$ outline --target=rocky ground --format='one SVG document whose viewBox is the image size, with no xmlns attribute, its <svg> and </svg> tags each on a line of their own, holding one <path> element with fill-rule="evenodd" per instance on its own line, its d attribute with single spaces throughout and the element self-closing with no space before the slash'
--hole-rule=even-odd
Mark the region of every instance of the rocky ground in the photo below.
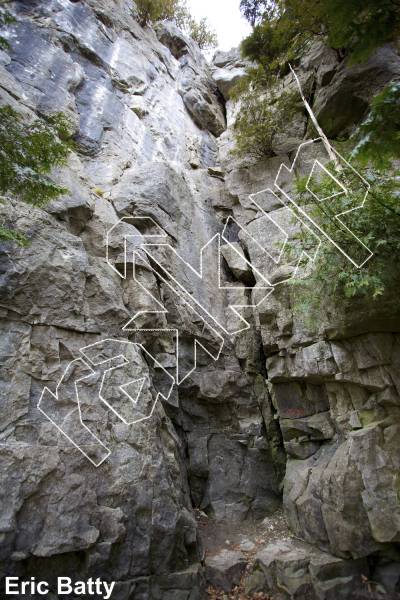
<svg viewBox="0 0 400 600">
<path fill-rule="evenodd" d="M 197 47 L 170 24 L 140 28 L 130 0 L 21 0 L 11 3 L 16 20 L 7 31 L 11 50 L 0 52 L 0 100 L 29 117 L 62 111 L 72 119 L 77 146 L 66 167 L 53 174 L 70 192 L 44 209 L 32 208 L 14 200 L 0 206 L 0 211 L 31 240 L 26 248 L 0 243 L 1 406 L 2 412 L 0 459 L 2 480 L 0 559 L 1 575 L 101 577 L 118 582 L 112 600 L 199 600 L 206 597 L 341 600 L 395 595 L 400 589 L 399 422 L 399 322 L 392 313 L 393 297 L 375 306 L 350 306 L 342 315 L 326 310 L 311 324 L 295 311 L 290 286 L 282 284 L 256 309 L 247 308 L 251 330 L 228 340 L 217 362 L 201 354 L 196 371 L 155 408 L 151 421 L 128 426 L 102 405 L 85 405 L 84 421 L 111 449 L 111 455 L 97 470 L 36 408 L 45 385 L 54 391 L 64 371 L 85 346 L 102 341 L 106 355 L 116 350 L 103 340 L 133 341 L 135 334 L 123 329 L 136 311 L 143 311 L 140 327 L 155 327 L 148 296 L 132 278 L 122 276 L 123 236 L 147 236 L 129 221 L 110 243 L 113 268 L 106 262 L 106 233 L 124 217 L 150 217 L 166 232 L 174 248 L 192 265 L 198 266 L 199 251 L 233 217 L 242 229 L 232 229 L 223 250 L 223 281 L 237 284 L 242 302 L 249 307 L 256 304 L 244 287 L 260 283 L 259 270 L 268 266 L 273 282 L 282 281 L 291 264 L 272 267 L 246 234 L 251 233 L 266 248 L 274 236 L 268 214 L 293 233 L 286 209 L 266 195 L 262 213 L 248 198 L 272 185 L 281 162 L 290 166 L 298 145 L 307 138 L 308 116 L 300 115 L 277 140 L 276 157 L 257 162 L 232 157 L 232 125 L 237 107 L 230 98 L 231 86 L 243 76 L 245 65 L 235 52 L 217 54 L 210 68 Z M 314 109 L 327 134 L 333 137 L 348 131 L 364 115 L 373 94 L 400 75 L 400 59 L 395 48 L 383 47 L 363 66 L 346 67 L 334 52 L 317 43 L 297 67 L 305 91 L 313 89 Z M 142 283 L 168 311 L 157 320 L 157 327 L 181 326 L 183 364 L 188 371 L 193 364 L 193 342 L 196 337 L 215 352 L 216 340 L 209 330 L 198 330 L 200 323 L 144 259 L 137 269 Z M 211 279 L 193 285 L 193 290 L 229 329 L 227 293 L 219 293 Z M 168 374 L 173 372 L 176 359 L 174 342 L 167 336 L 142 338 Z M 66 425 L 75 401 L 76 372 L 64 381 L 60 424 Z M 137 349 L 131 357 L 137 375 L 157 385 L 157 374 Z M 302 173 L 324 149 L 316 144 L 297 166 Z M 82 388 L 87 396 L 99 385 L 100 371 Z"/>
</svg>

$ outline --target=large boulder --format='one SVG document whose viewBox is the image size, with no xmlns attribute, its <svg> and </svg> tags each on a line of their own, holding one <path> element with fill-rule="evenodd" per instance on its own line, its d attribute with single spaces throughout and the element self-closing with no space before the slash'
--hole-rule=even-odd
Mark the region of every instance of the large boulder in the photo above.
<svg viewBox="0 0 400 600">
<path fill-rule="evenodd" d="M 346 561 L 326 553 L 320 552 L 312 546 L 291 538 L 291 540 L 272 542 L 257 552 L 254 563 L 245 581 L 246 591 L 250 594 L 255 594 L 261 592 L 269 592 L 278 600 L 352 600 L 358 592 L 365 593 L 364 598 L 368 598 L 368 590 L 363 581 L 369 574 L 369 568 L 366 560 L 360 560 Z"/>
<path fill-rule="evenodd" d="M 234 48 L 228 52 L 217 52 L 213 59 L 213 78 L 219 90 L 222 94 L 225 100 L 229 100 L 231 91 L 238 82 L 246 76 L 246 69 L 249 65 L 248 61 L 243 60 L 240 55 L 239 49 Z"/>
<path fill-rule="evenodd" d="M 218 553 L 214 555 L 206 557 L 205 562 L 205 576 L 208 583 L 218 590 L 222 590 L 229 593 L 236 585 L 238 585 L 246 567 L 246 560 L 241 552 L 223 549 Z"/>
</svg>

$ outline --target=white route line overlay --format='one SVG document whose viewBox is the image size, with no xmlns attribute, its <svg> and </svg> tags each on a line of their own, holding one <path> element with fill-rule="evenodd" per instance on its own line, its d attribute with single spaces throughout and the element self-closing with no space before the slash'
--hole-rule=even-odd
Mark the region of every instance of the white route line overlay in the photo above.
<svg viewBox="0 0 400 600">
<path fill-rule="evenodd" d="M 358 263 L 336 242 L 308 215 L 306 211 L 293 200 L 278 183 L 283 171 L 287 171 L 290 175 L 294 173 L 296 164 L 303 148 L 315 143 L 323 141 L 321 137 L 301 143 L 299 146 L 290 169 L 282 162 L 274 182 L 275 186 L 303 216 L 351 262 L 355 267 L 360 268 L 364 266 L 374 255 L 374 254 L 364 243 L 361 239 L 356 236 L 340 217 L 363 208 L 367 199 L 371 186 L 367 180 L 335 149 L 331 146 L 332 151 L 355 175 L 359 177 L 366 189 L 362 202 L 359 205 L 339 213 L 335 217 L 343 228 L 366 250 L 367 256 L 365 260 L 360 263 Z M 321 199 L 309 188 L 314 171 L 317 166 L 326 172 L 332 179 L 342 190 L 329 198 L 344 194 L 348 197 L 351 192 L 325 167 L 316 159 L 313 164 L 306 188 L 317 200 L 322 202 L 325 198 Z"/>
<path fill-rule="evenodd" d="M 237 309 L 242 308 L 257 308 L 272 292 L 271 286 L 267 279 L 253 265 L 253 269 L 267 285 L 256 288 L 261 291 L 264 290 L 266 294 L 262 300 L 254 305 L 248 305 L 232 304 L 227 307 L 245 324 L 241 329 L 237 329 L 233 332 L 228 330 L 220 321 L 191 294 L 187 290 L 157 259 L 151 251 L 151 247 L 164 247 L 169 248 L 173 255 L 177 257 L 180 262 L 185 264 L 195 276 L 202 281 L 204 280 L 204 253 L 208 246 L 216 242 L 218 247 L 218 256 L 216 270 L 218 277 L 218 289 L 228 291 L 240 291 L 253 290 L 255 287 L 233 286 L 221 285 L 221 262 L 222 258 L 221 247 L 221 234 L 216 234 L 200 249 L 200 267 L 198 271 L 189 263 L 169 244 L 143 244 L 142 248 L 146 253 L 166 274 L 166 276 L 157 271 L 158 276 L 160 276 L 166 285 L 180 297 L 184 302 L 188 304 L 187 297 L 198 306 L 220 329 L 227 336 L 235 335 L 244 331 L 249 330 L 251 326 L 247 320 L 241 315 Z M 170 282 L 170 280 L 174 281 L 178 288 L 177 290 Z M 249 265 L 251 264 L 244 258 L 245 262 Z"/>
<path fill-rule="evenodd" d="M 127 275 L 128 253 L 128 243 L 129 239 L 165 238 L 167 235 L 151 217 L 124 217 L 113 226 L 107 233 L 107 249 L 106 258 L 108 263 L 119 276 L 126 280 Z M 216 362 L 219 358 L 223 348 L 225 341 L 221 334 L 196 311 L 186 297 L 182 294 L 180 294 L 171 286 L 172 291 L 181 299 L 184 304 L 202 320 L 205 326 L 211 329 L 216 338 L 220 339 L 220 345 L 216 356 L 210 352 L 198 339 L 194 339 L 194 367 L 182 379 L 180 373 L 179 360 L 180 352 L 179 330 L 176 328 L 133 328 L 129 327 L 139 316 L 147 314 L 166 314 L 168 312 L 158 299 L 136 278 L 136 265 L 135 258 L 141 250 L 146 251 L 146 247 L 151 244 L 141 244 L 137 249 L 132 252 L 133 277 L 135 281 L 147 295 L 149 295 L 154 303 L 160 307 L 160 310 L 144 310 L 138 311 L 124 326 L 122 330 L 137 333 L 174 333 L 176 338 L 176 382 L 178 386 L 197 369 L 197 349 L 201 348 Z M 123 223 L 131 223 L 137 220 L 150 222 L 162 233 L 149 235 L 137 234 L 129 234 L 124 237 L 124 271 L 122 275 L 110 261 L 109 252 L 109 244 L 110 234 Z M 158 275 L 152 266 L 148 265 L 149 270 Z M 156 360 L 148 350 L 146 353 Z M 191 268 L 190 263 L 184 263 Z"/>
<path fill-rule="evenodd" d="M 163 333 L 174 333 L 176 340 L 176 378 L 170 375 L 141 343 L 124 341 L 140 348 L 172 381 L 167 397 L 159 392 L 148 416 L 129 422 L 103 398 L 102 392 L 106 373 L 125 365 L 110 368 L 103 373 L 99 396 L 100 400 L 124 422 L 129 425 L 150 419 L 160 395 L 167 401 L 176 382 L 178 386 L 197 369 L 197 350 L 200 346 L 214 361 L 218 360 L 224 344 L 224 338 L 193 306 L 193 302 L 210 318 L 223 333 L 230 336 L 249 329 L 250 325 L 237 309 L 258 308 L 282 281 L 273 284 L 230 243 L 226 236 L 226 232 L 229 222 L 233 222 L 251 238 L 253 242 L 277 264 L 281 263 L 290 235 L 257 203 L 256 196 L 264 192 L 272 193 L 308 230 L 318 242 L 317 247 L 313 255 L 303 250 L 294 272 L 285 282 L 296 277 L 303 253 L 310 261 L 314 262 L 323 241 L 306 222 L 310 223 L 327 239 L 357 268 L 361 268 L 374 254 L 351 230 L 343 221 L 341 217 L 363 207 L 370 190 L 370 185 L 354 167 L 337 151 L 331 146 L 325 135 L 318 138 L 301 143 L 290 169 L 282 162 L 274 182 L 275 187 L 296 209 L 306 221 L 302 220 L 270 187 L 248 197 L 264 216 L 277 227 L 285 238 L 278 258 L 274 258 L 251 234 L 231 216 L 226 222 L 222 235 L 217 234 L 200 249 L 200 270 L 198 271 L 182 258 L 170 244 L 154 243 L 157 239 L 165 240 L 168 236 L 151 217 L 124 217 L 107 232 L 106 247 L 106 260 L 110 267 L 123 279 L 127 279 L 128 251 L 128 240 L 137 238 L 141 242 L 137 250 L 132 253 L 133 276 L 136 282 L 160 309 L 138 311 L 122 329 L 140 334 L 148 332 Z M 340 172 L 340 160 L 359 178 L 367 190 L 361 204 L 335 215 L 340 225 L 367 251 L 367 258 L 359 264 L 309 216 L 285 191 L 278 183 L 283 172 L 294 173 L 297 161 L 303 148 L 318 142 L 322 142 L 331 160 Z M 157 274 L 172 290 L 213 332 L 221 342 L 218 352 L 214 355 L 198 340 L 194 339 L 194 367 L 184 378 L 180 378 L 179 359 L 179 330 L 175 328 L 171 329 L 130 329 L 129 327 L 141 314 L 164 314 L 168 312 L 159 300 L 139 282 L 136 276 L 136 258 L 140 250 L 153 260 L 168 277 L 164 277 L 150 265 L 150 270 Z M 185 264 L 198 279 L 203 280 L 203 255 L 207 247 L 216 241 L 218 246 L 218 261 L 217 268 L 219 289 L 227 290 L 259 290 L 267 292 L 261 301 L 254 305 L 228 305 L 234 314 L 245 324 L 243 328 L 231 333 L 206 309 L 151 254 L 148 248 L 166 246 L 179 260 Z M 44 388 L 37 407 L 52 424 L 96 467 L 100 466 L 109 456 L 111 452 L 91 430 L 83 423 L 77 384 L 95 373 L 88 363 L 79 358 L 69 363 L 53 394 L 49 388 Z M 100 446 L 104 452 L 103 458 L 96 462 L 40 407 L 44 396 L 47 392 L 57 401 L 59 397 L 59 388 L 72 365 L 78 362 L 86 367 L 91 373 L 74 381 L 75 391 L 80 424 Z M 266 285 L 265 287 L 221 286 L 221 237 L 261 279 Z M 317 158 L 311 169 L 306 188 L 319 202 L 341 195 L 349 196 L 349 191 Z M 141 234 L 124 236 L 124 262 L 122 274 L 113 264 L 109 253 L 110 243 L 110 234 L 123 223 L 137 220 L 150 221 L 160 233 L 145 235 Z M 319 199 L 310 187 L 311 180 L 317 167 L 331 177 L 341 190 L 327 198 Z M 146 378 L 140 378 L 118 386 L 133 404 L 137 404 Z M 142 382 L 134 400 L 125 388 L 130 385 Z M 292 69 L 307 109 L 316 121 L 315 115 L 305 101 L 298 78 Z M 80 349 L 81 354 L 88 360 L 83 351 L 97 344 L 113 340 L 108 339 Z M 149 238 L 153 243 L 142 243 L 142 240 Z M 179 288 L 177 290 L 170 282 L 171 278 Z M 127 360 L 123 354 L 113 358 L 123 358 Z M 101 361 L 98 366 L 108 361 Z"/>
<path fill-rule="evenodd" d="M 121 421 L 128 425 L 132 425 L 150 419 L 153 415 L 155 408 L 160 396 L 166 400 L 168 400 L 171 394 L 175 383 L 174 379 L 150 353 L 146 350 L 142 344 L 123 340 L 116 340 L 111 338 L 107 338 L 81 348 L 79 351 L 86 360 L 81 358 L 75 359 L 69 363 L 65 369 L 64 373 L 57 385 L 54 393 L 46 386 L 43 390 L 37 405 L 38 410 L 67 438 L 69 442 L 79 450 L 95 467 L 99 467 L 110 455 L 111 451 L 99 438 L 96 434 L 91 431 L 83 421 L 79 397 L 78 384 L 96 373 L 92 366 L 97 367 L 118 358 L 123 358 L 125 362 L 122 364 L 108 369 L 103 373 L 102 380 L 99 390 L 99 398 Z M 118 354 L 109 359 L 94 364 L 86 355 L 87 350 L 94 347 L 99 346 L 107 342 L 118 343 L 139 347 L 145 354 L 149 356 L 154 363 L 171 382 L 167 396 L 159 391 L 156 398 L 153 402 L 149 415 L 128 422 L 103 396 L 103 386 L 106 373 L 125 366 L 131 362 L 122 354 Z M 64 379 L 74 363 L 78 363 L 88 369 L 90 373 L 74 381 L 75 394 L 77 407 L 72 409 L 68 414 L 63 417 L 63 420 L 77 410 L 79 415 L 79 422 L 82 427 L 89 435 L 104 451 L 104 456 L 98 461 L 94 461 L 90 455 L 66 433 L 63 429 L 41 406 L 43 402 L 45 395 L 48 394 L 57 401 L 60 399 L 60 386 L 64 383 Z M 135 406 L 137 403 L 145 381 L 147 377 L 132 380 L 119 386 L 119 388 Z M 142 381 L 139 392 L 135 399 L 123 388 L 137 381 Z"/>
</svg>

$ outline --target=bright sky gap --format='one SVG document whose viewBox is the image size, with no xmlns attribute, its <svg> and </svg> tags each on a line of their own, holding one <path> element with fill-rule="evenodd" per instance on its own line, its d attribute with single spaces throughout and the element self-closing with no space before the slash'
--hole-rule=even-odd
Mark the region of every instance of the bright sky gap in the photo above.
<svg viewBox="0 0 400 600">
<path fill-rule="evenodd" d="M 210 24 L 217 32 L 219 44 L 218 45 L 219 49 L 227 51 L 234 47 L 238 46 L 244 37 L 248 36 L 251 31 L 251 27 L 241 15 L 239 8 L 240 0 L 188 0 L 188 5 L 194 17 L 198 19 L 206 16 Z"/>
</svg>

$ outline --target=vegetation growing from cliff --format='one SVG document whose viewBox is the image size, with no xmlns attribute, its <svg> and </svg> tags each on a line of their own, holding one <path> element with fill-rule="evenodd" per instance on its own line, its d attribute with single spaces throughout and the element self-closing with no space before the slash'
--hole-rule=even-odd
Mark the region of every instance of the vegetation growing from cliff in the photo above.
<svg viewBox="0 0 400 600">
<path fill-rule="evenodd" d="M 0 2 L 0 28 L 2 29 L 6 26 L 14 22 L 14 19 L 10 12 L 4 7 L 5 2 Z M 9 46 L 8 42 L 4 36 L 0 35 L 0 49 L 7 50 Z"/>
<path fill-rule="evenodd" d="M 140 25 L 143 26 L 162 20 L 173 20 L 179 27 L 183 26 L 187 15 L 185 5 L 179 0 L 136 0 L 135 2 Z"/>
<path fill-rule="evenodd" d="M 201 49 L 209 49 L 217 46 L 218 42 L 216 33 L 210 27 L 206 18 L 199 19 L 201 21 L 196 21 L 191 14 L 186 4 L 185 0 L 136 0 L 136 6 L 138 13 L 139 21 L 142 26 L 164 20 L 172 20 L 181 29 L 185 32 L 195 41 L 196 41 Z"/>
<path fill-rule="evenodd" d="M 254 69 L 249 72 L 248 78 L 241 82 L 232 95 L 236 99 L 240 98 L 241 108 L 234 125 L 235 140 L 236 144 L 234 153 L 240 156 L 249 156 L 260 159 L 274 155 L 274 145 L 278 136 L 284 132 L 287 125 L 303 107 L 297 93 L 283 90 L 279 81 L 274 76 L 269 76 L 261 69 Z"/>
<path fill-rule="evenodd" d="M 342 57 L 347 56 L 350 61 L 361 61 L 366 59 L 375 48 L 385 43 L 396 40 L 400 33 L 400 5 L 392 0 L 383 0 L 378 3 L 373 0 L 321 0 L 316 3 L 312 0 L 241 0 L 241 11 L 253 26 L 253 33 L 242 42 L 242 55 L 258 64 L 256 68 L 249 69 L 248 76 L 237 91 L 237 96 L 241 95 L 241 110 L 236 122 L 235 131 L 238 153 L 243 155 L 270 156 L 273 152 L 271 141 L 283 122 L 290 123 L 294 116 L 292 100 L 289 93 L 284 93 L 281 100 L 277 100 L 281 92 L 282 78 L 288 73 L 288 64 L 299 59 L 311 41 L 319 38 L 338 51 Z M 398 87 L 394 86 L 375 99 L 370 118 L 363 126 L 360 132 L 357 153 L 374 160 L 387 157 L 388 144 L 392 148 L 399 145 L 398 134 L 393 126 L 392 112 L 398 111 Z M 380 137 L 379 130 L 385 134 Z"/>
<path fill-rule="evenodd" d="M 341 196 L 320 202 L 307 190 L 307 179 L 298 180 L 296 201 L 305 208 L 307 213 L 331 239 L 351 257 L 357 256 L 361 249 L 359 244 L 340 223 L 335 215 L 356 206 L 363 206 L 359 210 L 355 210 L 342 217 L 345 224 L 374 254 L 361 268 L 357 268 L 330 242 L 322 237 L 322 244 L 317 256 L 311 275 L 305 280 L 293 283 L 299 287 L 295 297 L 297 308 L 302 306 L 305 314 L 313 314 L 325 306 L 328 299 L 339 305 L 348 299 L 363 298 L 374 301 L 391 290 L 398 289 L 400 282 L 400 181 L 391 174 L 367 167 L 361 170 L 361 174 L 371 186 L 364 204 L 367 187 L 361 185 L 358 177 L 350 168 L 341 173 L 341 177 L 351 191 L 347 197 Z M 328 198 L 338 191 L 333 180 L 327 175 L 312 190 L 319 198 Z M 307 246 L 313 241 L 305 228 L 300 235 L 301 246 Z"/>
<path fill-rule="evenodd" d="M 347 198 L 340 196 L 321 203 L 308 191 L 306 178 L 298 180 L 296 201 L 301 204 L 312 219 L 317 222 L 330 238 L 335 240 L 342 249 L 351 253 L 357 245 L 340 225 L 336 215 L 351 207 L 364 205 L 360 210 L 354 210 L 345 217 L 345 224 L 373 252 L 373 256 L 362 268 L 357 268 L 328 241 L 324 241 L 311 275 L 305 282 L 301 280 L 295 303 L 304 308 L 304 316 L 316 313 L 329 297 L 338 306 L 347 300 L 361 298 L 374 301 L 398 288 L 400 284 L 400 181 L 395 162 L 400 155 L 400 83 L 393 82 L 373 99 L 369 115 L 346 144 L 347 148 L 356 141 L 356 145 L 349 155 L 349 160 L 370 186 L 368 196 L 363 204 L 366 187 L 362 185 L 356 173 L 347 167 L 338 175 L 350 192 Z M 329 198 L 334 194 L 336 185 L 330 177 L 324 177 L 312 191 L 320 198 Z M 303 231 L 303 243 L 307 243 L 307 231 Z M 334 165 L 327 166 L 334 174 Z"/>
<path fill-rule="evenodd" d="M 236 91 L 241 101 L 241 109 L 235 125 L 237 152 L 245 155 L 270 156 L 273 152 L 273 141 L 285 124 L 293 119 L 296 103 L 288 100 L 289 93 L 282 90 L 282 79 L 288 71 L 288 63 L 298 60 L 310 41 L 319 37 L 351 62 L 365 60 L 378 46 L 395 40 L 400 32 L 400 5 L 387 0 L 378 3 L 373 0 L 322 0 L 317 3 L 306 0 L 241 0 L 242 12 L 253 26 L 253 33 L 242 43 L 243 55 L 259 64 L 250 69 L 246 79 Z M 377 299 L 400 282 L 400 183 L 394 172 L 393 161 L 400 156 L 400 83 L 394 81 L 373 99 L 368 117 L 358 128 L 347 145 L 350 160 L 371 186 L 367 200 L 362 209 L 350 212 L 345 218 L 345 223 L 375 255 L 361 268 L 356 268 L 330 241 L 323 242 L 310 277 L 298 283 L 300 292 L 295 298 L 308 306 L 307 311 L 325 303 L 329 297 L 336 303 L 358 297 Z M 347 246 L 358 246 L 335 216 L 346 209 L 363 203 L 366 188 L 353 180 L 357 177 L 351 169 L 344 169 L 339 177 L 351 191 L 348 197 L 339 196 L 320 203 L 307 189 L 305 179 L 298 182 L 296 201 L 305 207 L 307 213 L 345 252 Z M 319 197 L 328 198 L 336 191 L 334 181 L 328 177 L 319 181 L 314 191 Z M 301 245 L 311 242 L 305 229 Z"/>
<path fill-rule="evenodd" d="M 70 130 L 69 125 L 65 117 L 59 114 L 45 119 L 36 119 L 28 124 L 11 106 L 0 107 L 0 194 L 10 194 L 23 201 L 34 206 L 43 206 L 67 191 L 48 177 L 48 173 L 55 167 L 64 164 L 70 150 Z M 23 237 L 11 229 L 4 221 L 0 226 L 0 239 L 7 240 L 13 239 L 20 243 L 24 242 Z"/>
<path fill-rule="evenodd" d="M 285 57 L 294 56 L 307 40 L 320 36 L 330 47 L 349 53 L 353 60 L 363 60 L 376 48 L 385 43 L 396 41 L 400 32 L 400 6 L 395 0 L 320 0 L 316 2 L 312 0 L 241 0 L 241 9 L 244 15 L 254 27 L 252 34 L 242 44 L 243 53 L 250 59 L 266 65 Z"/>
<path fill-rule="evenodd" d="M 393 159 L 400 157 L 400 82 L 392 82 L 379 94 L 374 98 L 371 104 L 371 110 L 369 115 L 359 128 L 354 137 L 358 143 L 352 153 L 352 157 L 356 159 L 364 165 L 370 163 L 377 165 L 380 168 L 389 168 Z"/>
<path fill-rule="evenodd" d="M 200 48 L 205 50 L 215 48 L 218 46 L 218 40 L 216 32 L 210 28 L 207 18 L 204 17 L 197 21 L 191 17 L 190 17 L 187 23 L 187 26 L 184 28 L 190 37 L 197 43 Z"/>
</svg>

